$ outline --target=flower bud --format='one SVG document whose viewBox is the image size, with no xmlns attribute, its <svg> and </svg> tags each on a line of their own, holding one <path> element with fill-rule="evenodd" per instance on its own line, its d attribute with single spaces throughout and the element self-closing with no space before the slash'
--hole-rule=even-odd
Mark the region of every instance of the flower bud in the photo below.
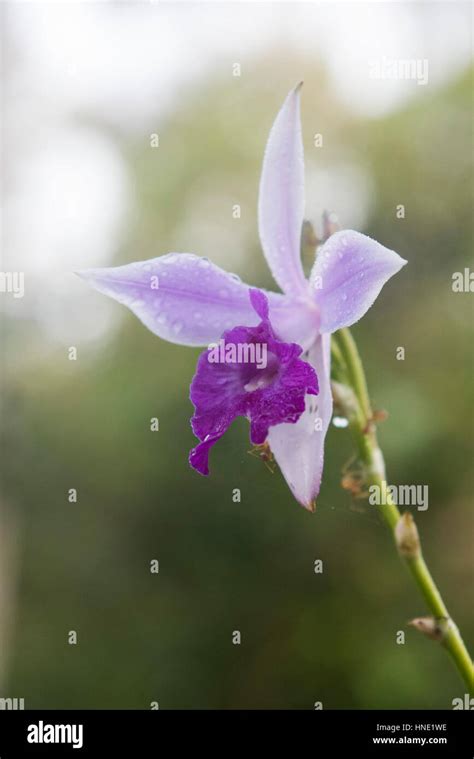
<svg viewBox="0 0 474 759">
<path fill-rule="evenodd" d="M 413 559 L 419 557 L 421 553 L 419 536 L 417 528 L 413 518 L 412 514 L 408 512 L 404 512 L 397 523 L 395 530 L 395 538 L 398 550 L 401 556 L 408 559 Z"/>
<path fill-rule="evenodd" d="M 341 229 L 337 215 L 333 212 L 329 212 L 325 210 L 323 213 L 323 241 L 327 240 L 330 236 Z"/>
</svg>

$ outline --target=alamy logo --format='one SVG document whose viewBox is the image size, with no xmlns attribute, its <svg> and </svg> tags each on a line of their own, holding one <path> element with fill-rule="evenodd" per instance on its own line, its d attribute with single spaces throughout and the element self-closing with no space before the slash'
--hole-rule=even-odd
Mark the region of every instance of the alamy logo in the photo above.
<svg viewBox="0 0 474 759">
<path fill-rule="evenodd" d="M 428 509 L 428 485 L 388 485 L 386 481 L 382 481 L 381 486 L 372 484 L 369 488 L 369 505 L 380 505 L 386 502 L 388 496 L 399 506 L 411 506 L 416 507 L 418 511 L 424 511 Z"/>
<path fill-rule="evenodd" d="M 208 363 L 220 363 L 255 364 L 258 369 L 263 369 L 267 367 L 267 343 L 225 343 L 223 338 L 217 343 L 211 343 L 208 347 Z"/>
<path fill-rule="evenodd" d="M 453 710 L 474 710 L 474 697 L 471 697 L 466 693 L 463 698 L 454 698 L 452 701 Z"/>
<path fill-rule="evenodd" d="M 0 698 L 0 710 L 24 710 L 24 698 Z"/>
<path fill-rule="evenodd" d="M 428 59 L 392 59 L 383 57 L 380 59 L 373 59 L 369 61 L 370 79 L 415 80 L 419 86 L 428 84 Z"/>
<path fill-rule="evenodd" d="M 74 749 L 83 747 L 83 725 L 59 724 L 53 725 L 39 721 L 37 724 L 33 723 L 28 725 L 27 742 L 33 744 L 39 744 L 43 743 L 52 744 L 56 743 L 65 744 L 71 744 Z"/>
<path fill-rule="evenodd" d="M 22 298 L 24 295 L 24 272 L 6 272 L 0 271 L 0 293 L 12 293 L 14 298 Z"/>
</svg>

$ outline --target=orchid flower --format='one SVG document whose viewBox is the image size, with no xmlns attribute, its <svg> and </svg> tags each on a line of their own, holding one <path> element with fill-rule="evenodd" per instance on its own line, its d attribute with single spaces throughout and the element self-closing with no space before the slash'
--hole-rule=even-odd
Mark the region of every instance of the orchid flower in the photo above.
<svg viewBox="0 0 474 759">
<path fill-rule="evenodd" d="M 156 335 L 175 344 L 208 347 L 200 357 L 191 389 L 191 398 L 196 410 L 191 424 L 199 442 L 190 455 L 190 464 L 202 474 L 208 474 L 208 452 L 238 415 L 249 417 L 252 443 L 267 443 L 296 500 L 310 510 L 314 509 L 322 477 L 325 435 L 333 413 L 330 379 L 330 333 L 357 322 L 372 305 L 384 284 L 406 263 L 399 255 L 366 236 L 351 230 L 335 232 L 319 250 L 309 280 L 305 278 L 300 256 L 300 243 L 304 212 L 304 163 L 298 85 L 287 97 L 273 125 L 265 151 L 259 192 L 258 221 L 263 252 L 281 294 L 252 288 L 206 259 L 189 253 L 174 253 L 117 267 L 86 270 L 78 273 L 99 291 L 123 303 Z M 224 347 L 265 343 L 270 361 L 263 368 L 254 363 L 210 362 L 210 350 L 222 340 Z"/>
</svg>

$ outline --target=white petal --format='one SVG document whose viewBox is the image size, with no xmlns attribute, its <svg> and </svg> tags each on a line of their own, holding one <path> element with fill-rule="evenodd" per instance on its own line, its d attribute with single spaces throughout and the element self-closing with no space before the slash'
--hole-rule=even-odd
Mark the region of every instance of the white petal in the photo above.
<svg viewBox="0 0 474 759">
<path fill-rule="evenodd" d="M 324 461 L 324 443 L 326 434 L 332 415 L 332 398 L 330 380 L 330 335 L 321 335 L 305 357 L 317 372 L 320 391 L 318 396 L 306 396 L 306 409 L 296 424 L 282 424 L 270 428 L 268 442 L 283 475 L 297 501 L 311 511 L 315 509 L 315 500 L 320 488 Z"/>
</svg>

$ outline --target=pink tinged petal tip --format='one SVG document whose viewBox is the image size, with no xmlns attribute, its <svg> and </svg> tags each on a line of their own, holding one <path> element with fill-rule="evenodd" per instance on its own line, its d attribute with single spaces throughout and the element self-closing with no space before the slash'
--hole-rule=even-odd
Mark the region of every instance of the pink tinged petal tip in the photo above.
<svg viewBox="0 0 474 759">
<path fill-rule="evenodd" d="M 363 234 L 348 229 L 333 234 L 322 247 L 318 253 L 310 278 L 310 286 L 320 313 L 320 332 L 330 333 L 353 324 L 359 320 L 373 304 L 384 284 L 407 263 L 396 253 Z"/>
<path fill-rule="evenodd" d="M 307 293 L 307 286 L 300 258 L 300 242 L 304 211 L 304 159 L 300 117 L 300 101 L 299 92 L 302 82 L 287 97 L 274 123 L 269 136 L 264 157 L 259 193 L 258 217 L 260 237 L 264 253 L 275 280 L 284 292 L 291 295 Z"/>
<path fill-rule="evenodd" d="M 295 424 L 281 424 L 271 428 L 268 437 L 270 448 L 283 475 L 295 499 L 309 511 L 315 511 L 316 499 L 319 493 L 324 463 L 324 445 L 326 433 L 332 416 L 332 396 L 330 382 L 330 335 L 321 335 L 305 358 L 315 370 L 319 379 L 319 393 L 317 397 L 306 396 L 306 409 Z"/>
</svg>

